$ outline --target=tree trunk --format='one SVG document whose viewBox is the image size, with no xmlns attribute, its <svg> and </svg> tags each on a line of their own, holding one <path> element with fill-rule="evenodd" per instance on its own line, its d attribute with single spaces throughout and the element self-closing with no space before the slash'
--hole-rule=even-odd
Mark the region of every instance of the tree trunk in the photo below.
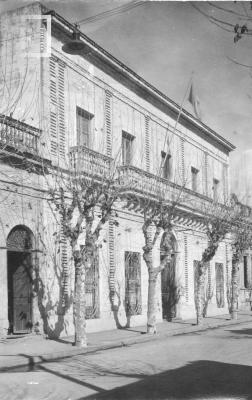
<svg viewBox="0 0 252 400">
<path fill-rule="evenodd" d="M 239 267 L 238 269 L 239 263 L 239 261 L 235 260 L 233 260 L 232 265 L 232 271 L 231 290 L 231 318 L 236 320 L 238 317 L 237 303 L 238 295 L 238 275 Z"/>
<path fill-rule="evenodd" d="M 151 334 L 155 334 L 157 333 L 156 322 L 156 312 L 157 314 L 156 305 L 156 288 L 157 278 L 158 274 L 153 269 L 149 269 L 148 272 L 149 272 L 148 291 L 148 301 L 147 322 L 147 333 Z"/>
<path fill-rule="evenodd" d="M 80 255 L 74 257 L 75 269 L 75 279 L 74 302 L 74 314 L 75 336 L 75 346 L 80 347 L 86 347 L 87 345 L 86 327 L 85 312 L 85 267 L 81 259 Z"/>
<path fill-rule="evenodd" d="M 197 325 L 202 325 L 203 321 L 203 311 L 204 307 L 203 302 L 203 298 L 202 294 L 204 290 L 205 277 L 204 268 L 203 266 L 199 268 L 197 280 L 196 294 L 195 301 L 197 320 Z"/>
</svg>

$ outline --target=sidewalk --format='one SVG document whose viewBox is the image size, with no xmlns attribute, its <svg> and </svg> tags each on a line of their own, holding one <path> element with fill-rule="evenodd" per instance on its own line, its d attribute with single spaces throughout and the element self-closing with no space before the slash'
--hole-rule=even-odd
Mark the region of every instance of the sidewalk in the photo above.
<svg viewBox="0 0 252 400">
<path fill-rule="evenodd" d="M 171 336 L 190 333 L 198 331 L 239 324 L 247 322 L 252 322 L 252 312 L 239 312 L 238 320 L 230 320 L 230 315 L 225 315 L 213 317 L 208 317 L 204 319 L 204 324 L 200 327 L 196 325 L 195 319 L 191 320 L 171 322 L 162 322 L 157 325 L 158 334 L 152 336 L 145 334 L 146 330 L 145 326 L 129 328 L 127 329 L 105 331 L 88 334 L 88 347 L 83 349 L 76 348 L 72 345 L 73 341 L 73 337 L 65 338 L 57 340 L 49 340 L 40 335 L 14 336 L 10 336 L 0 342 L 0 371 L 6 369 L 10 369 L 23 366 L 31 366 L 38 363 L 55 360 L 80 354 L 90 353 L 95 351 L 108 349 L 156 340 L 159 340 Z"/>
</svg>

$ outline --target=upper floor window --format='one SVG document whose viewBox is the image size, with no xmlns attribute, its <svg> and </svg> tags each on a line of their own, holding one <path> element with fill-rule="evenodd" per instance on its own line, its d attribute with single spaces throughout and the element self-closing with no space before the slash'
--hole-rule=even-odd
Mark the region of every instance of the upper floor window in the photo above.
<svg viewBox="0 0 252 400">
<path fill-rule="evenodd" d="M 213 188 L 212 186 L 213 194 L 213 200 L 216 201 L 218 200 L 219 194 L 219 182 L 220 184 L 219 180 L 215 179 L 213 179 Z"/>
<path fill-rule="evenodd" d="M 191 181 L 192 189 L 193 191 L 197 191 L 198 189 L 198 176 L 199 170 L 193 167 L 191 167 Z"/>
<path fill-rule="evenodd" d="M 77 145 L 80 146 L 84 146 L 89 147 L 90 144 L 91 126 L 93 115 L 77 106 L 76 109 L 76 116 L 77 136 Z"/>
<path fill-rule="evenodd" d="M 171 165 L 171 155 L 166 153 L 167 152 L 162 151 L 161 153 L 162 171 L 162 177 L 166 179 L 170 179 L 171 177 L 172 170 Z"/>
<path fill-rule="evenodd" d="M 132 164 L 133 152 L 133 146 L 134 136 L 124 131 L 122 133 L 122 164 L 125 165 L 130 165 Z"/>
</svg>

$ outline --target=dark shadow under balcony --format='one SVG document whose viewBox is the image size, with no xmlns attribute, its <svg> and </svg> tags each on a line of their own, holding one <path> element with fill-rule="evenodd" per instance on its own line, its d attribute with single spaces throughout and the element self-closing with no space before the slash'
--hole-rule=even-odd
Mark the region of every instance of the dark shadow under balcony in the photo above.
<svg viewBox="0 0 252 400">
<path fill-rule="evenodd" d="M 111 176 L 112 163 L 113 159 L 107 156 L 93 150 L 85 146 L 76 146 L 71 148 L 69 154 L 70 160 L 70 164 L 71 168 L 78 173 L 83 173 L 91 177 L 106 178 Z"/>
</svg>

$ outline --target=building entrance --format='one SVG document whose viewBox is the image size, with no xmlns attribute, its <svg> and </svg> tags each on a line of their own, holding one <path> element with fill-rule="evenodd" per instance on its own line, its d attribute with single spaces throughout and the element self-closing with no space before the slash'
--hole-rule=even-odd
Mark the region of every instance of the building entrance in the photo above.
<svg viewBox="0 0 252 400">
<path fill-rule="evenodd" d="M 9 330 L 10 333 L 27 333 L 31 331 L 32 325 L 32 255 L 32 234 L 26 227 L 18 226 L 11 231 L 7 240 L 7 252 L 8 274 L 8 308 Z"/>
</svg>

